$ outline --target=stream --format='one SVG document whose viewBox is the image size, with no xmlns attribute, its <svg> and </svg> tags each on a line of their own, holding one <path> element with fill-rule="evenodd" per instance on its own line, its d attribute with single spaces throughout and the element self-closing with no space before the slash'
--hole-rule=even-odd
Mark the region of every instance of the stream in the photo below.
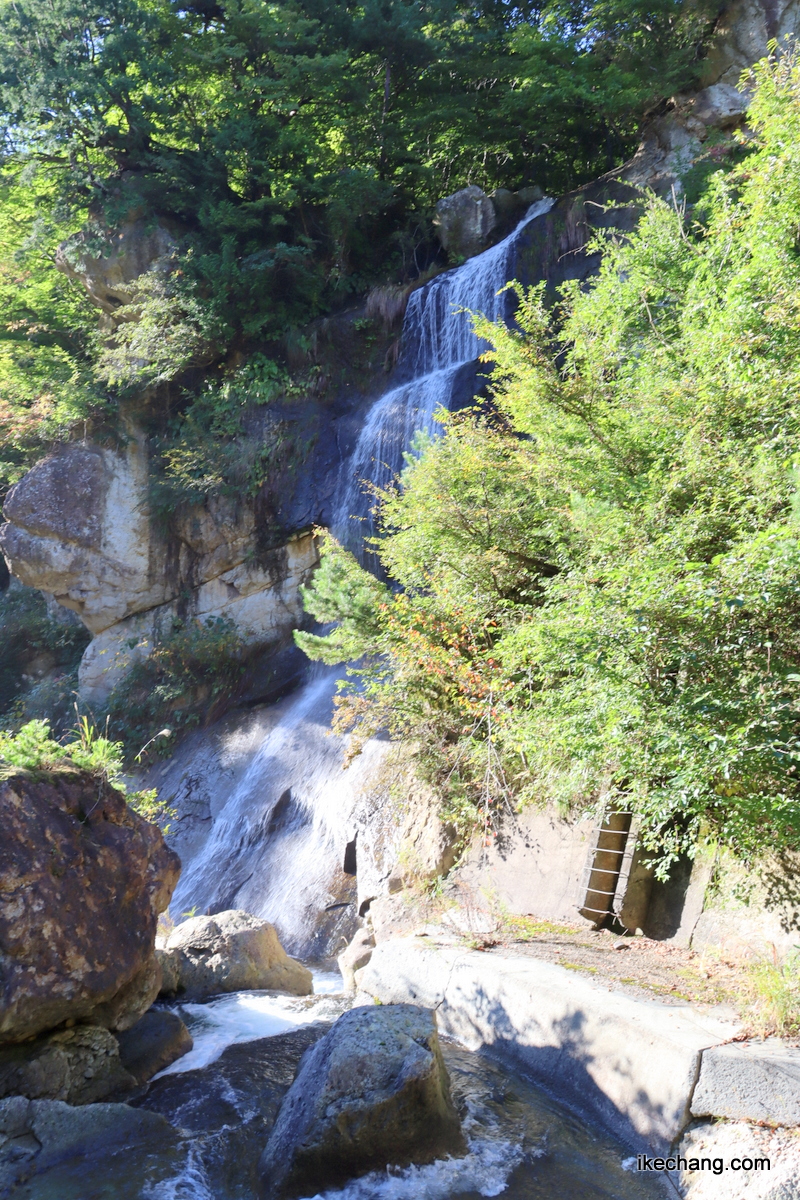
<svg viewBox="0 0 800 1200">
<path fill-rule="evenodd" d="M 175 1006 L 193 1030 L 195 1050 L 155 1078 L 129 1103 L 157 1122 L 161 1116 L 170 1124 L 143 1130 L 141 1137 L 121 1147 L 106 1146 L 101 1154 L 60 1162 L 14 1190 L 15 1200 L 254 1200 L 259 1195 L 257 1164 L 282 1099 L 305 1051 L 350 1004 L 350 999 L 329 989 L 301 1000 L 259 991 Z M 507 1063 L 443 1040 L 442 1051 L 449 1073 L 453 1098 L 462 1120 L 468 1152 L 461 1158 L 445 1157 L 425 1165 L 378 1171 L 302 1200 L 466 1200 L 500 1196 L 507 1200 L 644 1200 L 671 1195 L 657 1177 L 633 1173 L 631 1151 L 566 1108 Z M 330 978 L 317 980 L 326 990 L 336 985 Z"/>
<path fill-rule="evenodd" d="M 346 739 L 330 734 L 333 705 L 342 668 L 314 669 L 300 690 L 277 705 L 232 792 L 214 816 L 201 847 L 178 846 L 184 868 L 170 908 L 176 920 L 187 911 L 210 912 L 239 907 L 273 922 L 287 951 L 296 957 L 320 961 L 341 949 L 343 930 L 351 936 L 354 929 L 320 916 L 329 906 L 351 899 L 340 872 L 348 823 L 371 763 L 382 749 L 373 742 L 346 768 Z M 350 461 L 343 472 L 333 523 L 335 535 L 363 559 L 365 539 L 374 532 L 372 488 L 385 486 L 398 476 L 417 431 L 436 436 L 438 410 L 451 408 L 474 395 L 480 356 L 488 346 L 474 334 L 469 313 L 480 313 L 495 321 L 509 318 L 511 299 L 504 286 L 514 277 L 520 238 L 529 225 L 548 212 L 554 201 L 545 198 L 531 206 L 522 222 L 499 243 L 412 293 L 404 319 L 398 374 L 404 381 L 381 396 L 370 409 Z M 177 763 L 188 775 L 194 765 L 178 751 Z"/>
</svg>

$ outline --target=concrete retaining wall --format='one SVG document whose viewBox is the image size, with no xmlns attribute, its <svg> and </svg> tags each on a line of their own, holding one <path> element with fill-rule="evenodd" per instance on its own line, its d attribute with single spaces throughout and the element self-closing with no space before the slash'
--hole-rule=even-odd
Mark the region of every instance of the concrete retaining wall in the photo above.
<svg viewBox="0 0 800 1200">
<path fill-rule="evenodd" d="M 513 1057 L 533 1078 L 626 1140 L 633 1150 L 663 1152 L 677 1138 L 695 1110 L 692 1102 L 699 1076 L 706 1081 L 698 1095 L 704 1115 L 733 1115 L 752 1120 L 768 1119 L 770 1079 L 780 1080 L 780 1112 L 770 1118 L 779 1124 L 800 1110 L 800 1051 L 773 1047 L 774 1069 L 767 1068 L 755 1049 L 736 1067 L 736 1045 L 704 1064 L 704 1053 L 737 1035 L 738 1026 L 685 1004 L 672 1005 L 635 998 L 559 966 L 542 961 L 437 946 L 419 937 L 379 943 L 369 964 L 356 974 L 361 1003 L 414 1003 L 437 1009 L 440 1030 L 473 1049 L 487 1046 Z M 757 1098 L 758 1114 L 748 1115 L 745 1097 L 754 1093 L 741 1073 L 757 1074 L 762 1081 Z"/>
</svg>

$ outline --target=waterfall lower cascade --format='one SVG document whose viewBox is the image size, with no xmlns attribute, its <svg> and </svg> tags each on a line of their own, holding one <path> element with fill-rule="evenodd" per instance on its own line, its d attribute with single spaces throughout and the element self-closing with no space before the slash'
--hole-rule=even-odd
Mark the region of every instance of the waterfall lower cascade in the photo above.
<svg viewBox="0 0 800 1200">
<path fill-rule="evenodd" d="M 279 719 L 271 726 L 245 772 L 215 820 L 202 849 L 187 860 L 171 906 L 173 914 L 243 908 L 274 923 L 288 952 L 302 958 L 320 958 L 339 951 L 347 926 L 338 920 L 320 921 L 326 907 L 353 899 L 341 870 L 346 824 L 364 779 L 385 747 L 374 743 L 344 771 L 345 740 L 330 734 L 333 700 L 340 669 L 317 672 L 297 693 L 282 703 Z M 494 321 L 507 319 L 509 300 L 502 290 L 515 273 L 517 239 L 525 227 L 553 205 L 547 198 L 532 206 L 518 227 L 500 243 L 412 293 L 405 316 L 399 368 L 409 379 L 381 396 L 371 408 L 343 480 L 334 526 L 336 534 L 356 549 L 372 531 L 370 486 L 383 488 L 397 476 L 417 430 L 435 435 L 437 409 L 451 407 L 461 376 L 475 371 L 476 361 L 486 347 L 474 334 L 469 313 L 477 312 Z"/>
</svg>

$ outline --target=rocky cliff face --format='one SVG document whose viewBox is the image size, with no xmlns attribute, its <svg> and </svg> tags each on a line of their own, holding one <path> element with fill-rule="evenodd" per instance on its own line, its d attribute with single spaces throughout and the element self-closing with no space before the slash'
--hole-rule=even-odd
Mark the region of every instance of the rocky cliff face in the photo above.
<svg viewBox="0 0 800 1200">
<path fill-rule="evenodd" d="M 143 274 L 153 268 L 167 270 L 170 258 L 177 245 L 170 231 L 160 222 L 147 222 L 133 210 L 117 229 L 110 230 L 95 221 L 88 229 L 74 234 L 58 248 L 55 264 L 65 275 L 84 286 L 94 304 L 104 313 L 103 327 L 112 329 L 116 320 L 135 318 L 135 310 L 131 309 L 134 294 L 131 285 Z"/>
<path fill-rule="evenodd" d="M 90 702 L 102 701 L 133 660 L 148 653 L 154 638 L 177 616 L 230 617 L 252 643 L 273 643 L 299 622 L 302 611 L 297 590 L 317 561 L 312 535 L 300 535 L 253 562 L 254 508 L 222 497 L 182 514 L 176 513 L 168 538 L 155 527 L 149 510 L 147 446 L 140 436 L 120 452 L 78 442 L 62 447 L 27 474 L 9 493 L 4 510 L 7 522 L 0 531 L 0 544 L 12 570 L 22 582 L 54 596 L 58 603 L 78 614 L 94 636 L 80 666 L 81 695 Z"/>
<path fill-rule="evenodd" d="M 522 254 L 519 275 L 525 283 L 543 279 L 555 287 L 566 278 L 583 278 L 593 272 L 599 259 L 582 253 L 592 229 L 613 228 L 626 232 L 635 224 L 637 194 L 630 186 L 648 188 L 664 196 L 682 197 L 685 179 L 701 159 L 711 136 L 720 157 L 732 146 L 735 131 L 745 125 L 750 96 L 742 74 L 768 52 L 772 39 L 780 46 L 800 33 L 800 1 L 792 0 L 736 0 L 721 11 L 703 66 L 700 89 L 666 98 L 644 121 L 641 144 L 632 160 L 606 176 L 560 198 L 549 214 L 530 229 L 531 254 Z M 436 210 L 440 237 L 447 252 L 456 259 L 485 249 L 508 231 L 509 222 L 519 218 L 534 197 L 532 188 L 520 193 L 498 192 L 489 197 L 474 185 L 439 203 Z"/>
<path fill-rule="evenodd" d="M 308 400 L 287 417 L 303 426 L 297 461 L 270 480 L 256 500 L 218 497 L 170 516 L 168 532 L 154 525 L 149 500 L 149 445 L 141 429 L 129 421 L 126 444 L 120 450 L 81 442 L 61 447 L 20 481 L 8 495 L 0 544 L 14 575 L 76 612 L 94 636 L 81 664 L 80 687 L 84 700 L 102 703 L 131 662 L 144 656 L 175 617 L 230 617 L 251 647 L 278 647 L 302 618 L 299 588 L 317 563 L 310 525 L 329 521 L 339 472 L 356 435 L 364 404 L 364 396 L 339 405 Z M 636 221 L 637 185 L 680 194 L 683 180 L 702 156 L 710 135 L 721 142 L 746 120 L 748 94 L 739 88 L 741 72 L 767 52 L 769 41 L 799 32 L 800 0 L 737 0 L 722 12 L 708 53 L 700 90 L 669 98 L 646 121 L 641 146 L 631 163 L 560 199 L 546 216 L 531 223 L 523 238 L 515 272 L 524 283 L 544 279 L 550 285 L 591 274 L 599 259 L 584 252 L 591 231 L 603 227 L 628 231 Z M 133 211 L 116 231 L 105 231 L 105 240 L 78 234 L 60 249 L 57 265 L 86 289 L 108 324 L 135 318 L 134 281 L 147 271 L 167 269 L 173 242 L 169 229 L 148 225 Z M 476 253 L 503 236 L 540 192 L 498 192 L 489 197 L 474 185 L 440 202 L 436 215 L 442 244 L 455 261 Z M 259 505 L 273 526 L 264 551 Z"/>
<path fill-rule="evenodd" d="M 148 654 L 158 636 L 169 630 L 173 619 L 230 618 L 252 651 L 279 649 L 303 615 L 298 590 L 318 561 L 311 526 L 329 521 L 341 465 L 357 435 L 365 400 L 360 383 L 295 399 L 281 397 L 279 417 L 256 421 L 247 433 L 257 454 L 271 424 L 279 423 L 286 454 L 273 460 L 268 478 L 256 495 L 213 495 L 199 503 L 176 505 L 156 521 L 152 508 L 152 442 L 144 428 L 158 399 L 146 395 L 122 404 L 118 446 L 82 441 L 58 447 L 9 491 L 0 528 L 0 548 L 14 576 L 77 614 L 94 636 L 80 667 L 81 699 L 101 705 L 132 663 Z M 115 231 L 76 234 L 58 250 L 57 266 L 85 289 L 101 313 L 101 328 L 110 329 L 137 316 L 135 283 L 144 273 L 169 269 L 172 233 L 158 224 L 152 228 L 134 213 Z M 341 375 L 364 375 L 351 314 L 338 321 L 322 322 L 311 341 L 327 345 Z"/>
</svg>

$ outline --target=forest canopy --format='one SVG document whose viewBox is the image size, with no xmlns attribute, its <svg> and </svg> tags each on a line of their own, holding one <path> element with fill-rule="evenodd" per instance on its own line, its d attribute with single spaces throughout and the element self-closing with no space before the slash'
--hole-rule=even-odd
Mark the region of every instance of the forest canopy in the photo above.
<svg viewBox="0 0 800 1200">
<path fill-rule="evenodd" d="M 339 698 L 339 724 L 363 737 L 384 726 L 419 743 L 421 758 L 461 827 L 491 820 L 499 805 L 552 800 L 574 811 L 601 806 L 633 807 L 662 872 L 676 855 L 711 837 L 746 855 L 762 846 L 797 846 L 800 839 L 800 509 L 797 399 L 800 381 L 800 58 L 792 52 L 756 66 L 747 156 L 734 171 L 716 173 L 694 211 L 650 195 L 637 230 L 627 239 L 606 235 L 600 272 L 589 288 L 567 283 L 553 308 L 540 288 L 520 289 L 516 329 L 476 320 L 493 366 L 491 404 L 441 415 L 443 437 L 416 447 L 398 484 L 380 496 L 377 553 L 389 579 L 381 584 L 330 538 L 305 605 L 316 618 L 339 623 L 329 635 L 295 634 L 307 654 L 328 662 L 362 659 Z"/>
<path fill-rule="evenodd" d="M 363 294 L 376 281 L 414 278 L 436 252 L 430 223 L 436 199 L 468 183 L 515 188 L 536 183 L 555 195 L 620 163 L 632 152 L 644 110 L 695 79 L 715 11 L 700 0 L 550 0 L 518 4 L 495 0 L 465 5 L 456 0 L 281 0 L 200 0 L 194 5 L 172 0 L 0 0 L 0 435 L 0 493 L 53 440 L 114 413 L 118 399 L 177 380 L 185 402 L 186 370 L 255 350 L 273 355 L 291 332 Z M 55 269 L 58 243 L 83 228 L 83 248 L 102 255 L 113 230 L 132 216 L 169 229 L 175 246 L 168 274 L 142 278 L 136 300 L 142 318 L 96 335 L 96 315 L 81 290 Z"/>
</svg>

